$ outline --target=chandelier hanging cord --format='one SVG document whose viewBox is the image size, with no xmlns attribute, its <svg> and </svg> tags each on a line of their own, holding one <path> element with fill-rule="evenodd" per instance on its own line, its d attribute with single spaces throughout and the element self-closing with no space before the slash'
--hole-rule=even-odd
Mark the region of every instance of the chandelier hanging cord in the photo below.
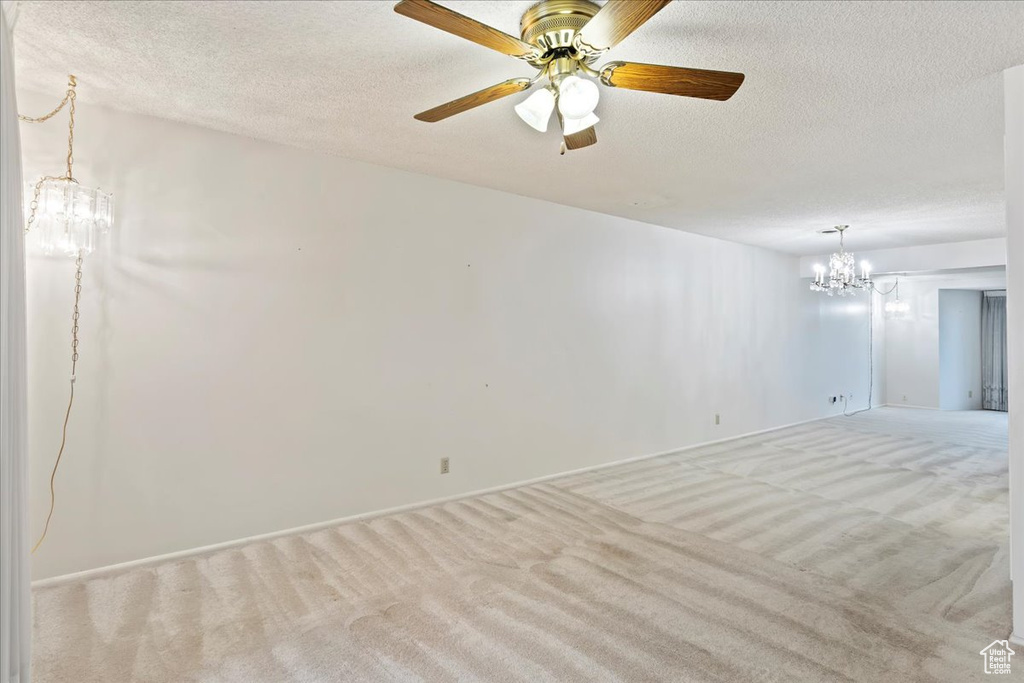
<svg viewBox="0 0 1024 683">
<path fill-rule="evenodd" d="M 874 301 L 873 296 L 869 296 L 869 342 L 868 346 L 869 354 L 869 391 L 867 407 L 853 412 L 848 412 L 848 399 L 844 399 L 844 405 L 843 416 L 850 417 L 868 411 L 872 409 L 874 372 L 873 367 L 873 339 L 874 317 L 873 313 Z M 899 280 L 897 276 L 895 283 L 888 290 L 884 291 L 877 287 L 874 282 L 869 283 L 870 290 L 882 296 L 886 296 L 896 290 L 898 296 Z"/>
<path fill-rule="evenodd" d="M 80 250 L 76 259 L 75 292 L 72 322 L 71 368 L 69 401 L 65 413 L 62 430 L 61 442 L 51 474 L 49 482 L 50 492 L 50 506 L 42 534 L 31 550 L 31 554 L 35 553 L 46 537 L 55 506 L 55 478 L 66 444 L 68 423 L 74 400 L 75 390 L 76 371 L 78 358 L 79 304 L 80 304 L 83 255 Z"/>
<path fill-rule="evenodd" d="M 869 342 L 868 346 L 869 356 L 869 391 L 867 407 L 862 409 L 857 410 L 851 413 L 847 412 L 849 399 L 844 399 L 843 415 L 847 417 L 851 417 L 861 413 L 866 412 L 872 409 L 874 372 L 873 367 L 873 330 L 874 326 L 873 307 L 874 297 L 869 295 L 869 304 L 868 308 L 869 312 Z"/>
</svg>

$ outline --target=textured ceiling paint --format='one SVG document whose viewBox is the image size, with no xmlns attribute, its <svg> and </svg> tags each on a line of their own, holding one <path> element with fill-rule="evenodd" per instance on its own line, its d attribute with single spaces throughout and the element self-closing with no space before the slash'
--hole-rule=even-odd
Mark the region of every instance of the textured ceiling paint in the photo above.
<svg viewBox="0 0 1024 683">
<path fill-rule="evenodd" d="M 100 104 L 438 176 L 793 253 L 827 251 L 834 239 L 815 232 L 836 222 L 851 223 L 850 246 L 863 249 L 985 238 L 1004 234 L 1002 166 L 1002 69 L 1024 62 L 1024 2 L 687 2 L 678 0 L 609 53 L 607 58 L 745 72 L 747 80 L 734 98 L 724 103 L 602 88 L 598 146 L 559 157 L 557 133 L 538 134 L 517 119 L 512 109 L 522 94 L 431 125 L 415 121 L 412 114 L 505 79 L 534 73 L 530 66 L 395 14 L 391 2 L 22 2 L 15 33 L 20 88 L 58 94 L 69 71 L 79 75 L 80 102 Z M 456 10 L 518 36 L 518 18 L 531 2 L 448 2 Z"/>
</svg>

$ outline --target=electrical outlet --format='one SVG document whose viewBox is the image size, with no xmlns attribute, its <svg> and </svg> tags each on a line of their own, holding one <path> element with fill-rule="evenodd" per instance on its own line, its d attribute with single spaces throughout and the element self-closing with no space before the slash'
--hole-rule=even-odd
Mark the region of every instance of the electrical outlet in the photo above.
<svg viewBox="0 0 1024 683">
<path fill-rule="evenodd" d="M 968 396 L 969 398 L 973 398 L 973 390 L 969 390 Z"/>
<path fill-rule="evenodd" d="M 449 457 L 445 457 L 440 459 L 440 474 L 446 474 L 450 472 L 449 465 Z"/>
<path fill-rule="evenodd" d="M 903 402 L 907 402 L 907 396 L 903 394 L 902 399 Z"/>
<path fill-rule="evenodd" d="M 720 423 L 720 414 L 715 413 L 714 422 L 715 425 L 719 425 Z"/>
</svg>

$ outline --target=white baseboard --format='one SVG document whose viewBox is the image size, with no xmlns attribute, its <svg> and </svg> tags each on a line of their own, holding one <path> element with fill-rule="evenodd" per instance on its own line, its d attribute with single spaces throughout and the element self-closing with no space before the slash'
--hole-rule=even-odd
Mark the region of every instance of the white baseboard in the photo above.
<svg viewBox="0 0 1024 683">
<path fill-rule="evenodd" d="M 819 417 L 659 452 L 623 459 L 496 486 L 389 508 L 361 513 L 334 519 L 184 550 L 129 561 L 33 581 L 32 589 L 48 588 L 72 582 L 93 579 L 130 570 L 209 553 L 287 536 L 313 532 L 347 523 L 415 510 L 436 505 L 540 483 L 564 477 L 678 453 L 824 420 L 842 417 L 842 412 Z"/>
<path fill-rule="evenodd" d="M 885 403 L 883 407 L 900 408 L 906 408 L 922 410 L 940 410 L 939 408 L 928 406 L 922 406 L 907 404 L 898 403 L 900 404 Z"/>
<path fill-rule="evenodd" d="M 1024 637 L 1018 635 L 1014 633 L 1011 633 L 1008 639 L 1014 645 L 1024 647 Z"/>
</svg>

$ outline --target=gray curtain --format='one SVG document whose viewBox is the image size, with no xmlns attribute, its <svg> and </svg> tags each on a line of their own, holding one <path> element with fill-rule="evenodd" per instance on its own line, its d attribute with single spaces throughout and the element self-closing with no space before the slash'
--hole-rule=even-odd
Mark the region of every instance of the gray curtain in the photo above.
<svg viewBox="0 0 1024 683">
<path fill-rule="evenodd" d="M 982 407 L 987 410 L 1008 411 L 1007 389 L 1008 383 L 1007 360 L 1006 299 L 1005 292 L 985 292 L 982 304 Z"/>
</svg>

